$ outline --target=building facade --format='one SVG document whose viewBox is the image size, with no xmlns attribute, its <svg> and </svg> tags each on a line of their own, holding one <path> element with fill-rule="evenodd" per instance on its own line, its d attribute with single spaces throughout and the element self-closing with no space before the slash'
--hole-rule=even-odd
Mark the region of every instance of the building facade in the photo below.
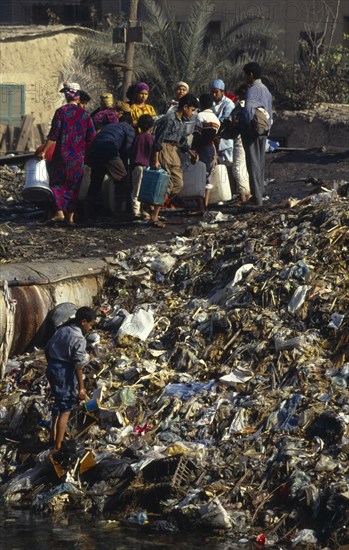
<svg viewBox="0 0 349 550">
<path fill-rule="evenodd" d="M 337 22 L 333 39 L 333 44 L 342 44 L 344 34 L 349 34 L 349 0 L 212 0 L 214 7 L 209 31 L 218 34 L 223 34 L 225 29 L 235 20 L 253 16 L 262 17 L 268 22 L 274 23 L 280 30 L 279 46 L 289 60 L 296 60 L 299 55 L 299 40 L 309 35 L 314 38 L 321 35 L 327 25 L 329 29 L 336 18 Z M 130 0 L 0 0 L 0 25 L 23 25 L 57 23 L 68 25 L 74 25 L 93 26 L 93 16 L 100 22 L 106 22 L 109 14 L 115 15 L 128 14 Z M 185 19 L 194 0 L 156 0 L 163 8 L 167 9 L 181 21 Z M 139 0 L 139 18 L 144 17 L 143 0 Z M 55 16 L 60 20 L 54 20 Z"/>
</svg>

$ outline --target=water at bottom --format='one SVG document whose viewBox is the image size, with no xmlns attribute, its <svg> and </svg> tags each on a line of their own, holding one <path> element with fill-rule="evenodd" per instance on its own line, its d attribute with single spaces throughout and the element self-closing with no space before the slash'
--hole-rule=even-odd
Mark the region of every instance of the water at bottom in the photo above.
<svg viewBox="0 0 349 550">
<path fill-rule="evenodd" d="M 215 550 L 234 550 L 239 549 L 250 550 L 257 547 L 253 544 L 242 544 L 227 537 L 209 534 L 205 535 L 199 532 L 182 533 L 177 535 L 158 534 L 152 533 L 145 527 L 130 527 L 118 522 L 91 518 L 83 513 L 71 514 L 67 516 L 41 516 L 26 510 L 0 510 L 0 550 L 103 550 L 166 550 L 200 550 L 204 549 Z"/>
</svg>

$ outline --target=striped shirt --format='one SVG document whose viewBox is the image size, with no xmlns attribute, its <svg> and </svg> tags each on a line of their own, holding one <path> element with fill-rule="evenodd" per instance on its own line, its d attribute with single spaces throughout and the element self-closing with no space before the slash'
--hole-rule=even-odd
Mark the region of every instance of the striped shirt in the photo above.
<svg viewBox="0 0 349 550">
<path fill-rule="evenodd" d="M 200 147 L 204 147 L 212 144 L 215 137 L 220 126 L 220 121 L 214 113 L 212 109 L 206 109 L 206 110 L 199 112 L 196 118 L 195 131 L 196 134 L 199 134 L 198 139 L 198 143 Z"/>
</svg>

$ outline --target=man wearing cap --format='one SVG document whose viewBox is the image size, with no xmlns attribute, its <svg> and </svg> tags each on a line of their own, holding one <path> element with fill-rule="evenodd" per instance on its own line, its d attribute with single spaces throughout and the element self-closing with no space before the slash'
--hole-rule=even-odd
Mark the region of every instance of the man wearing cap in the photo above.
<svg viewBox="0 0 349 550">
<path fill-rule="evenodd" d="M 181 98 L 185 95 L 189 93 L 189 86 L 186 82 L 182 81 L 178 81 L 175 85 L 174 90 L 175 95 L 174 99 L 169 100 L 166 104 L 163 111 L 163 114 L 176 111 L 178 107 L 178 103 Z"/>
<path fill-rule="evenodd" d="M 216 79 L 210 84 L 211 93 L 214 102 L 213 105 L 213 110 L 220 122 L 229 117 L 234 107 L 234 103 L 224 94 L 225 84 L 221 79 Z M 228 166 L 231 166 L 233 159 L 233 140 L 229 140 L 221 139 L 219 143 L 218 154 L 219 162 Z"/>
</svg>

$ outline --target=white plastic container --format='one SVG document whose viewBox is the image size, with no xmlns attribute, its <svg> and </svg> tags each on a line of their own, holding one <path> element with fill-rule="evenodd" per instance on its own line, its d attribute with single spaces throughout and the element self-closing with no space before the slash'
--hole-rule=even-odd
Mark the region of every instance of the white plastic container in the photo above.
<svg viewBox="0 0 349 550">
<path fill-rule="evenodd" d="M 124 182 L 121 183 L 119 182 L 114 183 L 114 180 L 107 174 L 104 179 L 102 186 L 102 190 L 103 204 L 104 208 L 109 211 L 114 215 L 127 211 L 127 202 L 128 198 L 127 194 L 127 190 Z M 119 191 L 116 186 L 121 186 L 119 185 L 123 185 L 124 194 L 116 191 Z"/>
<path fill-rule="evenodd" d="M 49 200 L 53 195 L 51 188 L 49 186 L 49 177 L 45 160 L 30 159 L 32 160 L 27 161 L 25 165 L 25 170 L 26 176 L 25 185 L 22 192 L 23 198 L 28 201 L 41 202 Z"/>
<path fill-rule="evenodd" d="M 194 164 L 186 160 L 182 165 L 184 186 L 178 195 L 180 197 L 205 197 L 206 173 L 206 166 L 202 161 L 198 161 Z"/>
<path fill-rule="evenodd" d="M 209 199 L 209 204 L 216 204 L 220 202 L 228 201 L 232 199 L 232 195 L 231 190 L 227 169 L 225 165 L 220 164 L 215 167 L 209 179 L 209 183 L 213 186 L 210 192 Z"/>
</svg>

